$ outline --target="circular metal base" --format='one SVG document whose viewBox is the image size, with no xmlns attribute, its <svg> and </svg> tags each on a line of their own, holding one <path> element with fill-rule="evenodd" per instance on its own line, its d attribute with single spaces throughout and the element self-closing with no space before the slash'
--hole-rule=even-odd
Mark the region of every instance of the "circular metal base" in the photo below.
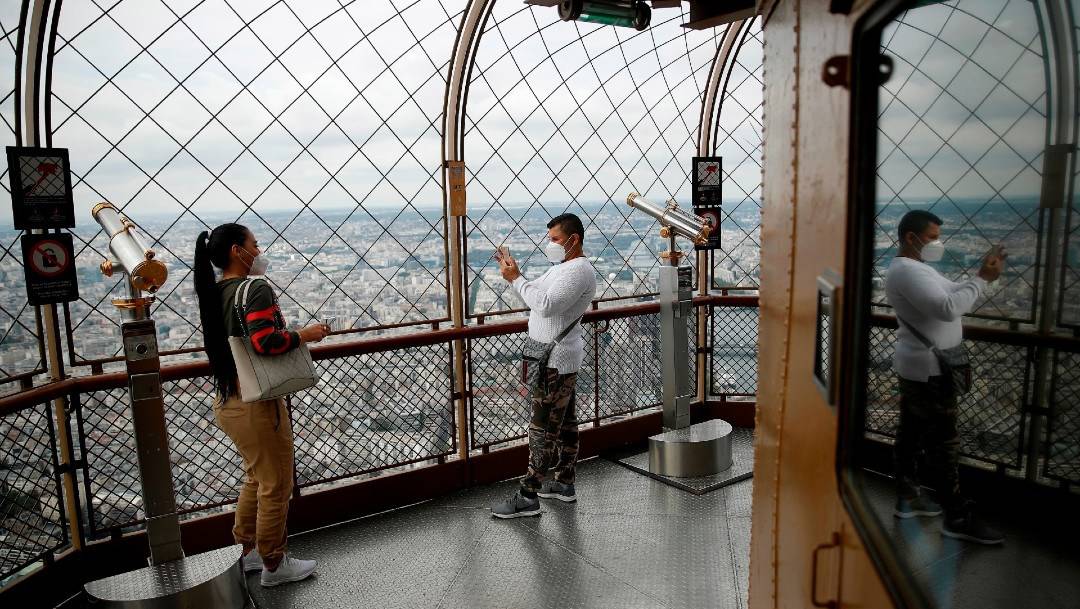
<svg viewBox="0 0 1080 609">
<path fill-rule="evenodd" d="M 240 609 L 251 606 L 246 581 L 240 561 L 243 550 L 241 544 L 228 547 L 162 564 L 148 567 L 87 583 L 84 587 L 92 606 L 113 609 L 188 609 L 205 608 Z"/>
<path fill-rule="evenodd" d="M 649 438 L 649 471 L 654 474 L 673 477 L 697 477 L 713 475 L 731 468 L 733 462 L 731 444 L 732 426 L 723 420 L 716 419 L 692 425 L 687 428 L 665 432 Z"/>
</svg>

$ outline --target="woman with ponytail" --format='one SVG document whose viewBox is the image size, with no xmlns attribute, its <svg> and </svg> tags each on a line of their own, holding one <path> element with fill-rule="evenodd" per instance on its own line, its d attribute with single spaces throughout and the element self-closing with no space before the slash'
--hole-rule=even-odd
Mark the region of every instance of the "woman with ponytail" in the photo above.
<svg viewBox="0 0 1080 609">
<path fill-rule="evenodd" d="M 243 403 L 238 394 L 236 369 L 228 343 L 229 336 L 249 336 L 255 351 L 266 356 L 282 355 L 304 342 L 320 342 L 330 331 L 322 324 L 310 325 L 298 331 L 290 331 L 286 327 L 272 289 L 266 281 L 251 282 L 242 320 L 234 307 L 238 288 L 247 277 L 265 274 L 267 263 L 253 234 L 243 225 L 228 223 L 199 235 L 196 243 L 194 271 L 195 290 L 198 297 L 205 347 L 217 391 L 214 407 L 216 422 L 234 443 L 243 460 L 245 475 L 235 513 L 234 539 L 244 547 L 243 565 L 246 572 L 261 570 L 261 584 L 266 587 L 302 580 L 314 573 L 315 561 L 295 559 L 286 553 L 286 519 L 293 486 L 293 441 L 290 420 L 283 399 L 275 399 L 252 403 Z M 217 280 L 214 267 L 221 271 L 221 280 Z"/>
</svg>

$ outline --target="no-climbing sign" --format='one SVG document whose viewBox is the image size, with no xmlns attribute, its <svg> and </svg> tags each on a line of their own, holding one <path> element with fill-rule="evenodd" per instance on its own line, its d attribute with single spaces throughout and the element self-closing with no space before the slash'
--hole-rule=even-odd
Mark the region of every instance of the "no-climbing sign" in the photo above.
<svg viewBox="0 0 1080 609">
<path fill-rule="evenodd" d="M 79 296 L 74 257 L 72 236 L 68 234 L 34 234 L 23 236 L 21 240 L 28 302 L 32 305 L 52 304 L 77 300 Z"/>
</svg>

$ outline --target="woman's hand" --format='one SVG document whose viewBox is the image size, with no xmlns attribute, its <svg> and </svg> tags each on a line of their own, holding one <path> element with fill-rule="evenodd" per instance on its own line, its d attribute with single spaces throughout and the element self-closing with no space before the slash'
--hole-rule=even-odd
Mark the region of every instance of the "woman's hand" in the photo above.
<svg viewBox="0 0 1080 609">
<path fill-rule="evenodd" d="M 306 343 L 316 343 L 322 341 L 330 332 L 330 328 L 326 324 L 316 323 L 317 324 L 312 324 L 298 331 L 298 334 L 302 341 Z"/>
</svg>

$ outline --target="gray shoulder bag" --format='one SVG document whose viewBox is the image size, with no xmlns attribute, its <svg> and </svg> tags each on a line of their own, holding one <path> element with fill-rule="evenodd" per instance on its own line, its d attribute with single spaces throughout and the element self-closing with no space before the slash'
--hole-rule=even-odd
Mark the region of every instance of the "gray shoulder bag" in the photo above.
<svg viewBox="0 0 1080 609">
<path fill-rule="evenodd" d="M 544 394 L 545 374 L 552 350 L 557 343 L 564 339 L 572 328 L 581 321 L 583 315 L 568 326 L 550 343 L 541 342 L 527 336 L 522 351 L 522 382 L 526 389 L 535 397 L 540 397 Z"/>
<path fill-rule="evenodd" d="M 955 395 L 960 396 L 967 394 L 972 389 L 972 372 L 969 355 L 963 342 L 954 347 L 943 349 L 938 348 L 911 324 L 905 321 L 897 314 L 897 320 L 902 324 L 921 342 L 932 352 L 937 359 L 943 376 L 951 380 L 951 387 Z"/>
<path fill-rule="evenodd" d="M 241 400 L 245 402 L 255 402 L 283 397 L 314 386 L 319 379 L 307 346 L 302 343 L 295 348 L 283 354 L 266 356 L 256 352 L 251 342 L 246 323 L 246 314 L 248 290 L 253 280 L 248 278 L 236 289 L 233 308 L 241 324 L 243 336 L 230 336 L 228 340 L 237 371 L 238 385 Z"/>
</svg>

